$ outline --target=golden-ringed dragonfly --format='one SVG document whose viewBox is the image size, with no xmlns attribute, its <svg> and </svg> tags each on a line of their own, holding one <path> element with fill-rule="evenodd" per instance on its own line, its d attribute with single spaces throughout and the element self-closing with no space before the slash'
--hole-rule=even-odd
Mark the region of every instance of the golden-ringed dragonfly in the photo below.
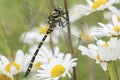
<svg viewBox="0 0 120 80">
<path fill-rule="evenodd" d="M 64 25 L 62 21 L 62 18 L 66 19 L 67 21 L 66 17 L 63 16 L 66 14 L 62 8 L 59 7 L 55 9 L 54 10 L 51 15 L 48 16 L 48 23 L 49 27 L 46 33 L 39 44 L 38 47 L 35 52 L 31 60 L 29 65 L 28 66 L 27 70 L 24 76 L 25 77 L 29 74 L 31 70 L 35 59 L 43 43 L 47 37 L 49 33 L 50 35 L 50 33 L 54 31 L 53 30 L 57 25 L 58 24 L 60 25 L 58 26 L 63 26 L 64 28 Z"/>
</svg>

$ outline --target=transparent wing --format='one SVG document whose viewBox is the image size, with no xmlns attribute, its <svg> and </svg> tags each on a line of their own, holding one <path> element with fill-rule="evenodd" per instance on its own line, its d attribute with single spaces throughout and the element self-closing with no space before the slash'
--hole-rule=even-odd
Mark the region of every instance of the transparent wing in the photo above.
<svg viewBox="0 0 120 80">
<path fill-rule="evenodd" d="M 24 2 L 23 5 L 23 11 L 22 12 L 24 16 L 24 20 L 25 24 L 31 27 L 37 26 L 41 23 L 39 22 L 47 22 L 48 15 L 46 15 L 48 14 L 43 12 L 43 14 L 41 10 L 42 9 L 39 9 L 36 8 L 29 3 L 28 2 Z M 40 5 L 40 8 L 43 6 L 41 5 Z"/>
</svg>

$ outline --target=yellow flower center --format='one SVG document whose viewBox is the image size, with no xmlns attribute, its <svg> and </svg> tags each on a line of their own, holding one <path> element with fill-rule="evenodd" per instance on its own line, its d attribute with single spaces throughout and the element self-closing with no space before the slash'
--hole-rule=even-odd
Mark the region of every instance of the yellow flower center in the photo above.
<svg viewBox="0 0 120 80">
<path fill-rule="evenodd" d="M 10 69 L 12 65 L 13 66 L 19 71 L 20 71 L 20 65 L 15 62 L 11 62 L 5 66 L 5 70 L 10 73 Z"/>
<path fill-rule="evenodd" d="M 45 34 L 47 32 L 48 28 L 47 24 L 46 26 L 43 26 L 39 28 L 40 35 L 41 34 Z"/>
<path fill-rule="evenodd" d="M 39 69 L 42 64 L 41 62 L 36 62 L 38 63 L 35 63 L 34 67 L 35 69 Z"/>
<path fill-rule="evenodd" d="M 94 8 L 94 10 L 101 6 L 102 5 L 103 5 L 108 1 L 106 0 L 97 0 L 93 3 L 92 8 L 93 10 Z"/>
<path fill-rule="evenodd" d="M 87 41 L 89 41 L 93 38 L 88 34 L 84 34 L 84 39 Z"/>
<path fill-rule="evenodd" d="M 0 74 L 0 80 L 12 80 L 12 78 L 3 74 Z"/>
<path fill-rule="evenodd" d="M 99 54 L 96 56 L 97 60 L 101 61 L 100 56 Z"/>
<path fill-rule="evenodd" d="M 104 46 L 106 47 L 109 46 L 109 43 L 105 43 L 101 45 Z"/>
<path fill-rule="evenodd" d="M 120 29 L 118 25 L 114 26 L 114 31 L 119 32 Z"/>
<path fill-rule="evenodd" d="M 51 71 L 51 76 L 53 77 L 57 77 L 63 74 L 65 71 L 66 70 L 64 66 L 60 64 L 59 64 L 55 66 L 54 66 L 52 70 Z"/>
</svg>

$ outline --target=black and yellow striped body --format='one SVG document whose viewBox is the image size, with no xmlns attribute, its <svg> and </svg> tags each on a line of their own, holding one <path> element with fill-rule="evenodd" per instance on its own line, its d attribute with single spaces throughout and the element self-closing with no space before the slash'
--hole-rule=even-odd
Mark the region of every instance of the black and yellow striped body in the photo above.
<svg viewBox="0 0 120 80">
<path fill-rule="evenodd" d="M 64 13 L 62 8 L 56 8 L 58 9 L 54 9 L 53 13 L 48 17 L 48 23 L 49 27 L 46 33 L 41 41 L 38 46 L 38 47 L 35 52 L 28 67 L 26 72 L 24 76 L 26 77 L 28 75 L 32 68 L 35 58 L 37 55 L 43 43 L 47 37 L 49 33 L 50 34 L 51 33 L 58 23 L 59 23 L 59 26 L 63 26 L 63 24 L 61 18 L 63 17 L 64 19 L 64 14 L 66 13 Z"/>
</svg>

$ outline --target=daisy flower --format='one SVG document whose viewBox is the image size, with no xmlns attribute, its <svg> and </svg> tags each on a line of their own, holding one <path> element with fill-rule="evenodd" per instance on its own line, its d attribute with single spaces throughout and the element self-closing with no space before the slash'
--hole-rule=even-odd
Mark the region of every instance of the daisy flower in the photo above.
<svg viewBox="0 0 120 80">
<path fill-rule="evenodd" d="M 93 31 L 93 33 L 91 33 L 91 35 L 96 37 L 99 36 L 97 37 L 102 36 L 100 37 L 105 36 L 111 37 L 109 36 L 118 37 L 119 37 L 120 33 L 120 24 L 116 16 L 114 15 L 112 15 L 112 19 L 113 25 L 111 24 L 106 24 L 106 25 L 102 23 L 99 22 L 98 24 L 102 27 L 100 28 L 98 28 Z"/>
<path fill-rule="evenodd" d="M 84 9 L 88 11 L 87 14 L 87 15 L 95 11 L 98 11 L 106 9 L 110 7 L 115 3 L 116 3 L 117 0 L 93 0 L 95 1 L 91 0 L 86 0 L 86 1 L 88 5 L 84 6 L 86 5 L 79 5 L 79 7 Z"/>
<path fill-rule="evenodd" d="M 27 44 L 32 45 L 36 43 L 39 43 L 42 39 L 47 31 L 49 26 L 44 24 L 44 26 L 42 23 L 42 26 L 41 24 L 39 28 L 34 28 L 30 31 L 23 33 L 20 39 L 21 41 Z M 46 40 L 48 43 L 48 38 Z"/>
<path fill-rule="evenodd" d="M 0 58 L 1 65 L 4 67 L 5 71 L 13 75 L 15 75 L 20 72 L 22 71 L 22 67 L 24 56 L 24 52 L 23 54 L 22 50 L 18 50 L 16 54 L 15 61 L 11 62 L 9 62 L 9 61 L 6 57 L 1 55 Z"/>
<path fill-rule="evenodd" d="M 20 39 L 21 41 L 27 44 L 31 45 L 38 44 L 42 39 L 46 33 L 49 27 L 49 25 L 45 24 L 41 24 L 39 28 L 34 28 L 30 31 L 23 33 Z M 61 29 L 58 25 L 53 29 L 55 29 L 51 34 L 51 39 L 53 40 L 54 44 L 57 44 L 58 42 L 58 38 L 61 34 L 61 30 L 59 29 Z M 50 36 L 49 34 L 45 41 L 47 44 L 50 40 Z"/>
<path fill-rule="evenodd" d="M 62 54 L 59 50 L 59 48 L 57 47 L 55 47 L 53 53 L 52 50 L 45 48 L 47 47 L 42 47 L 40 51 L 39 55 L 41 55 L 41 58 L 45 61 L 43 62 L 48 63 L 53 59 L 59 57 L 60 54 Z"/>
<path fill-rule="evenodd" d="M 71 77 L 70 73 L 72 69 L 72 68 L 76 66 L 76 62 L 74 62 L 78 59 L 74 58 L 72 60 L 71 54 L 65 54 L 67 55 L 62 54 L 57 58 L 55 58 L 51 60 L 49 64 L 46 64 L 42 65 L 42 69 L 38 70 L 38 74 L 37 75 L 39 79 L 50 80 L 57 80 L 61 77 L 65 77 L 67 74 L 69 78 L 70 77 Z"/>
<path fill-rule="evenodd" d="M 36 57 L 32 68 L 31 71 L 34 72 L 41 67 L 41 66 L 44 62 L 44 60 L 40 58 L 42 57 L 38 55 Z M 23 72 L 26 72 L 27 69 L 33 56 L 33 52 L 32 54 L 26 54 L 24 58 L 23 69 L 22 68 Z"/>
<path fill-rule="evenodd" d="M 51 60 L 55 58 L 59 57 L 60 54 L 62 54 L 59 50 L 59 48 L 57 47 L 55 47 L 53 53 L 52 50 L 48 47 L 42 46 L 37 56 L 36 57 L 31 71 L 33 72 L 39 69 L 40 69 L 43 64 L 47 64 L 50 63 Z M 34 46 L 30 48 L 29 51 L 30 54 L 25 55 L 25 61 L 24 59 L 25 62 L 23 71 L 25 72 L 26 71 L 29 64 L 32 58 L 37 47 L 38 46 Z"/>
<path fill-rule="evenodd" d="M 6 71 L 3 65 L 2 61 L 0 61 L 0 80 L 13 80 L 13 75 L 12 75 Z M 4 57 L 3 55 L 2 57 Z"/>
<path fill-rule="evenodd" d="M 114 8 L 113 6 L 108 9 L 111 11 L 105 11 L 104 14 L 105 19 L 110 23 L 112 20 L 112 16 L 113 14 L 116 15 L 116 16 L 119 22 L 120 20 L 120 10 L 115 7 Z"/>
<path fill-rule="evenodd" d="M 107 69 L 107 62 L 112 61 L 114 61 L 118 59 L 120 55 L 119 51 L 120 53 L 120 48 L 119 43 L 120 45 L 120 40 L 119 40 L 116 38 L 111 38 L 110 41 L 106 42 L 101 40 L 98 40 L 96 43 L 96 45 L 92 44 L 89 44 L 87 49 L 86 47 L 85 47 L 81 45 L 80 44 L 78 48 L 81 52 L 82 50 L 82 55 L 86 55 L 91 58 L 95 60 L 96 60 L 97 63 L 100 63 L 101 66 L 104 71 L 108 70 Z"/>
<path fill-rule="evenodd" d="M 38 54 L 39 60 L 43 62 L 44 63 L 49 63 L 51 59 L 58 57 L 61 53 L 59 50 L 59 48 L 57 47 L 54 48 L 53 51 L 48 47 L 44 46 L 42 46 Z M 37 48 L 37 46 L 34 46 L 29 49 L 29 53 L 33 55 L 33 54 Z"/>
<path fill-rule="evenodd" d="M 79 19 L 83 16 L 85 15 L 86 11 L 85 9 L 79 7 L 79 5 L 75 5 L 72 9 L 71 8 L 69 12 L 70 22 L 74 22 L 75 20 Z"/>
<path fill-rule="evenodd" d="M 91 32 L 93 32 L 93 29 L 97 28 L 94 26 L 90 27 L 86 26 L 88 25 L 82 24 L 82 26 L 80 30 L 80 37 L 82 41 L 82 44 L 88 44 L 90 42 L 94 41 L 94 39 L 91 35 Z"/>
</svg>

